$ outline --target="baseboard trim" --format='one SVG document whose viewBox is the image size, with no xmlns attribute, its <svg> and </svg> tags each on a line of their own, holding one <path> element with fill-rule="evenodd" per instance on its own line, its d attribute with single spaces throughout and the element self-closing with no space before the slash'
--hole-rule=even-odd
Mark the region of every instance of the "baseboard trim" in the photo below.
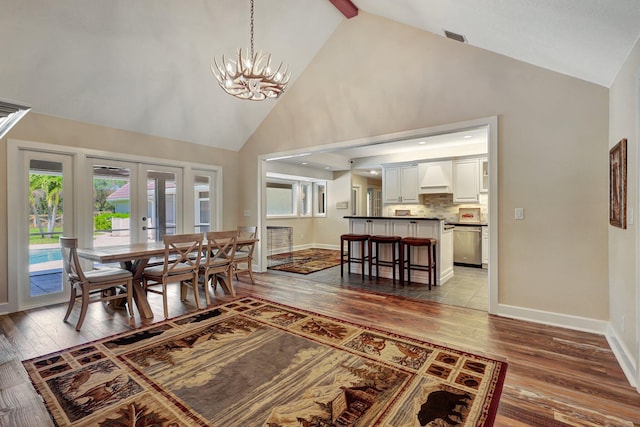
<svg viewBox="0 0 640 427">
<path fill-rule="evenodd" d="M 556 326 L 569 329 L 593 333 L 601 335 L 605 335 L 608 325 L 607 321 L 598 320 L 576 316 L 538 310 L 519 307 L 503 304 L 499 304 L 495 314 L 501 316 L 543 324 L 551 326 Z"/>
<path fill-rule="evenodd" d="M 615 329 L 609 323 L 605 336 L 619 364 L 631 386 L 640 392 L 640 386 L 637 381 L 636 375 L 637 369 L 637 362 L 634 358 L 631 351 L 625 346 L 623 341 Z"/>
<path fill-rule="evenodd" d="M 315 248 L 318 249 L 325 249 L 338 250 L 340 249 L 339 245 L 321 244 L 306 244 L 304 245 L 298 245 L 293 248 L 294 251 L 299 250 L 303 250 Z"/>
</svg>

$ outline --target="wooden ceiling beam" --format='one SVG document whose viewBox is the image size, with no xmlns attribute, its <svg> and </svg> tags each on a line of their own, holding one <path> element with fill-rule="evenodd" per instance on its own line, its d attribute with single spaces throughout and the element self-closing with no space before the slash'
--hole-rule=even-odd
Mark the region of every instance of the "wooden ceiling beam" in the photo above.
<svg viewBox="0 0 640 427">
<path fill-rule="evenodd" d="M 358 7 L 353 4 L 351 0 L 329 0 L 345 17 L 349 19 L 354 17 L 358 15 Z"/>
</svg>

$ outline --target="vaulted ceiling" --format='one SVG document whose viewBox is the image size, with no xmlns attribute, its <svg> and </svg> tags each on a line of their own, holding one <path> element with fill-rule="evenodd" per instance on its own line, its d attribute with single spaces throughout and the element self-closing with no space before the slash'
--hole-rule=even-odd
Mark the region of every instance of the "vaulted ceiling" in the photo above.
<svg viewBox="0 0 640 427">
<path fill-rule="evenodd" d="M 239 0 L 0 0 L 0 99 L 26 104 L 35 112 L 137 132 L 238 151 L 279 100 L 259 102 L 243 101 L 224 94 L 209 70 L 212 60 L 249 45 L 249 1 Z M 361 13 L 374 14 L 444 36 L 444 29 L 464 36 L 468 44 L 604 86 L 608 88 L 640 35 L 640 0 L 351 0 Z M 347 18 L 328 0 L 255 0 L 255 46 L 271 53 L 275 61 L 285 61 L 292 74 L 290 87 L 339 25 L 348 25 Z"/>
</svg>

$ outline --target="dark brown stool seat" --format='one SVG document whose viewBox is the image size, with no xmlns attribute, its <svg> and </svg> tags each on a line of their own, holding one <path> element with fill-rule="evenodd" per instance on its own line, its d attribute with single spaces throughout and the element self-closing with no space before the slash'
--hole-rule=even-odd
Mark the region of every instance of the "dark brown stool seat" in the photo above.
<svg viewBox="0 0 640 427">
<path fill-rule="evenodd" d="M 401 284 L 403 281 L 403 255 L 402 238 L 399 236 L 384 236 L 374 235 L 369 237 L 369 254 L 370 258 L 369 269 L 369 278 L 372 279 L 373 266 L 375 263 L 376 277 L 379 277 L 379 266 L 391 267 L 392 269 L 393 284 L 396 282 L 396 267 L 397 265 Z M 384 260 L 380 259 L 379 252 L 380 245 L 391 245 L 391 260 Z"/>
<path fill-rule="evenodd" d="M 362 268 L 362 278 L 364 281 L 366 262 L 370 262 L 370 254 L 367 254 L 369 235 L 365 234 L 344 234 L 340 236 L 341 265 L 341 278 L 343 275 L 343 266 L 346 261 L 348 268 L 348 274 L 351 274 L 351 263 L 361 264 Z M 352 257 L 352 244 L 360 242 L 360 257 Z M 345 254 L 345 242 L 347 245 L 347 251 Z"/>
<path fill-rule="evenodd" d="M 411 270 L 427 271 L 428 277 L 427 281 L 429 286 L 429 290 L 431 290 L 431 286 L 436 284 L 436 268 L 437 262 L 436 255 L 437 251 L 436 250 L 437 240 L 432 238 L 405 237 L 402 240 L 404 254 L 403 267 L 407 269 L 407 284 L 411 285 Z M 411 261 L 411 249 L 414 247 L 427 247 L 427 264 L 420 264 Z"/>
</svg>

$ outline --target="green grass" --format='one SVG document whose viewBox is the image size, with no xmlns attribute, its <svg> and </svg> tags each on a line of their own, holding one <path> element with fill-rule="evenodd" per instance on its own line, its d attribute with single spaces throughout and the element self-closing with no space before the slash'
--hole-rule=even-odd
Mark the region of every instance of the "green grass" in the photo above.
<svg viewBox="0 0 640 427">
<path fill-rule="evenodd" d="M 62 227 L 54 227 L 54 233 L 52 237 L 47 234 L 46 233 L 44 238 L 41 236 L 37 228 L 30 228 L 29 243 L 31 245 L 36 244 L 46 244 L 57 243 L 59 242 L 59 238 L 62 234 Z"/>
</svg>

